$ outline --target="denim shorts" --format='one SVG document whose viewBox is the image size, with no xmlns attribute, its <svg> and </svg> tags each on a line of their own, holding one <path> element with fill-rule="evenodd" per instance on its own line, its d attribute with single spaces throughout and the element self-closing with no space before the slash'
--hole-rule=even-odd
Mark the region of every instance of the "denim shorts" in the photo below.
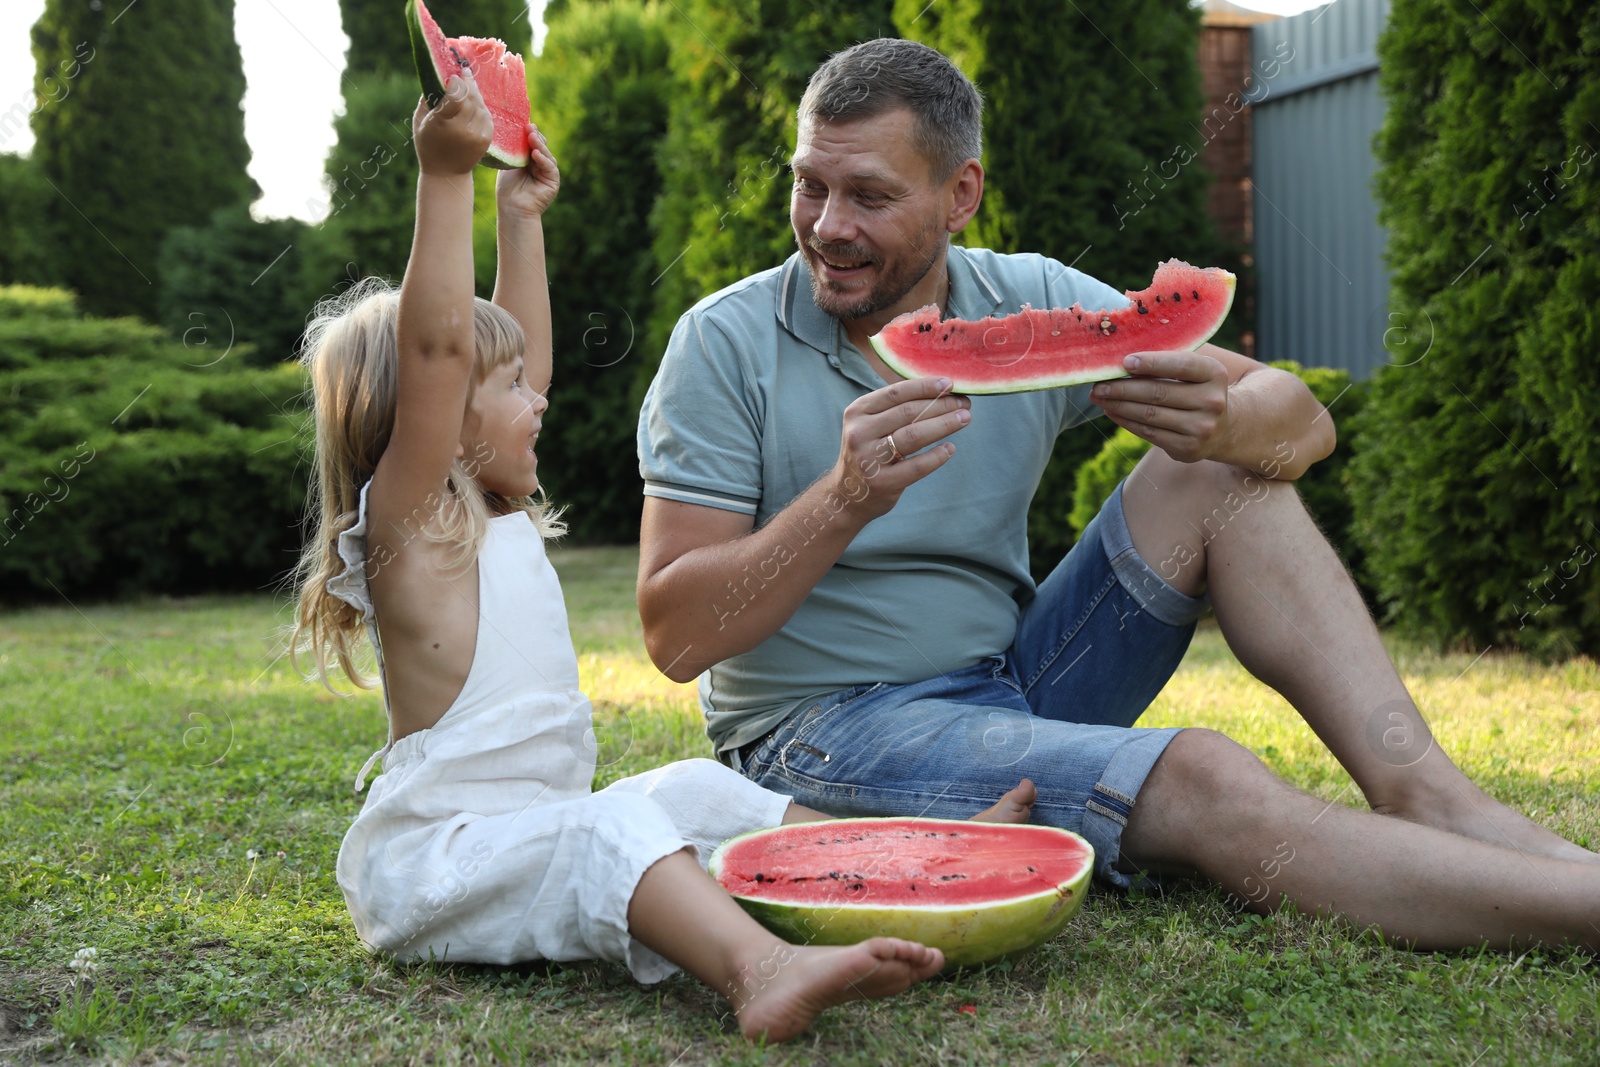
<svg viewBox="0 0 1600 1067">
<path fill-rule="evenodd" d="M 1012 648 L 969 667 L 916 683 L 863 685 L 836 692 L 792 715 L 765 739 L 729 755 L 747 777 L 806 806 L 839 816 L 916 816 L 967 818 L 990 805 L 1025 776 L 1039 789 L 1032 821 L 1068 829 L 1085 837 L 1096 850 L 1096 876 L 1112 885 L 1128 887 L 1133 879 L 1114 869 L 1119 860 L 1121 835 L 1146 776 L 1177 730 L 1132 728 L 1180 663 L 1207 602 L 1172 589 L 1135 551 L 1123 515 L 1120 484 L 1080 539 L 1025 607 Z"/>
</svg>

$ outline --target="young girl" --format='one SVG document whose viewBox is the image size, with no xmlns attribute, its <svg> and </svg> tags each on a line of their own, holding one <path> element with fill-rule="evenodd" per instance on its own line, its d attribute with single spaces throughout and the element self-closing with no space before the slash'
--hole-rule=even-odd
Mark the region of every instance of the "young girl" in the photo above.
<svg viewBox="0 0 1600 1067">
<path fill-rule="evenodd" d="M 561 531 L 556 517 L 528 500 L 539 488 L 535 451 L 551 375 L 551 330 L 540 219 L 560 184 L 556 164 L 535 129 L 529 168 L 501 174 L 497 184 L 499 268 L 493 302 L 473 298 L 471 172 L 489 144 L 492 121 L 470 77 L 456 78 L 436 109 L 420 102 L 412 122 L 420 170 L 414 246 L 399 294 L 370 279 L 318 311 L 304 355 L 313 381 L 320 525 L 301 563 L 296 636 L 326 680 L 330 659 L 365 686 L 351 659 L 363 626 L 375 646 L 390 724 L 390 742 L 362 770 L 381 757 L 384 768 L 339 850 L 338 879 L 361 938 L 391 955 L 492 963 L 599 958 L 623 962 L 642 983 L 659 981 L 680 965 L 729 998 L 746 1037 L 782 1040 L 800 1033 L 821 1009 L 849 999 L 890 995 L 934 974 L 944 963 L 939 950 L 888 937 L 832 948 L 789 946 L 756 924 L 699 866 L 719 842 L 739 833 L 780 823 L 823 818 L 709 760 L 685 760 L 590 793 L 594 762 L 589 703 L 582 693 L 558 581 L 542 541 Z M 1034 790 L 1026 781 L 984 816 L 1025 821 Z"/>
</svg>

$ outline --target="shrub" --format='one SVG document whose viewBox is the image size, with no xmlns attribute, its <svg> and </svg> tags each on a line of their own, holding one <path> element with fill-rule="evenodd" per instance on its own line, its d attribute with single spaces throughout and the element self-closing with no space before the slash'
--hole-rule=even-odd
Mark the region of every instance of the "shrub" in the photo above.
<svg viewBox="0 0 1600 1067">
<path fill-rule="evenodd" d="M 299 402 L 304 380 L 296 364 L 262 370 L 228 360 L 209 366 L 159 328 L 131 319 L 99 319 L 63 314 L 73 307 L 70 294 L 0 287 L 0 309 L 35 307 L 39 311 L 0 317 L 0 543 L 0 595 L 9 600 L 55 595 L 96 597 L 131 593 L 263 588 L 280 578 L 294 562 L 305 488 L 296 449 L 304 418 Z"/>
<path fill-rule="evenodd" d="M 306 225 L 294 219 L 255 220 L 246 207 L 219 208 L 205 227 L 180 227 L 167 234 L 159 262 L 162 324 L 191 348 L 207 347 L 213 360 L 230 355 L 267 366 L 292 358 L 309 308 L 299 308 L 298 275 Z"/>
</svg>

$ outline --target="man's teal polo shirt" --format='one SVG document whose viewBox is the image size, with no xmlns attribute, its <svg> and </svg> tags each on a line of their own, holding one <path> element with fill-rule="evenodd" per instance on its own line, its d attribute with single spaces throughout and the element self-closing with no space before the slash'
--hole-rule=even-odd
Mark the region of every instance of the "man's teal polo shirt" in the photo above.
<svg viewBox="0 0 1600 1067">
<path fill-rule="evenodd" d="M 971 423 L 950 437 L 957 451 L 945 465 L 906 490 L 892 511 L 867 524 L 778 634 L 703 673 L 699 688 L 709 735 L 720 751 L 761 737 L 792 712 L 823 695 L 862 684 L 915 682 L 971 665 L 1010 648 L 1022 606 L 1034 596 L 1025 534 L 1028 506 L 1059 433 L 1100 414 L 1088 401 L 1088 386 L 972 399 Z M 839 456 L 843 411 L 851 401 L 886 384 L 848 340 L 842 325 L 814 304 L 810 271 L 797 252 L 780 267 L 751 276 L 701 301 L 680 318 L 641 410 L 637 443 L 646 495 L 749 514 L 761 526 L 832 468 Z M 1121 307 L 1127 299 L 1106 284 L 1037 254 L 1006 255 L 951 246 L 949 316 L 971 319 L 1033 307 Z M 703 609 L 719 626 L 738 627 L 743 609 L 838 513 L 826 504 L 807 517 L 804 535 L 776 550 L 722 589 L 705 589 Z"/>
</svg>

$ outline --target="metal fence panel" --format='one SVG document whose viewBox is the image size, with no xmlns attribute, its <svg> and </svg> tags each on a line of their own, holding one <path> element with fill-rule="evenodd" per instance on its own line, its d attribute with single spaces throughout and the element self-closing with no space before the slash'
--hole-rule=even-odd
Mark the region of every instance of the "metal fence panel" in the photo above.
<svg viewBox="0 0 1600 1067">
<path fill-rule="evenodd" d="M 1376 41 L 1389 13 L 1389 0 L 1338 0 L 1321 8 L 1252 28 L 1252 52 L 1256 81 L 1252 96 L 1254 253 L 1258 286 L 1257 359 L 1295 359 L 1303 364 L 1343 368 L 1363 379 L 1386 361 L 1382 338 L 1387 327 L 1387 272 L 1383 262 L 1385 234 L 1377 222 L 1372 180 L 1376 167 L 1372 141 L 1385 117 L 1377 84 Z"/>
</svg>

